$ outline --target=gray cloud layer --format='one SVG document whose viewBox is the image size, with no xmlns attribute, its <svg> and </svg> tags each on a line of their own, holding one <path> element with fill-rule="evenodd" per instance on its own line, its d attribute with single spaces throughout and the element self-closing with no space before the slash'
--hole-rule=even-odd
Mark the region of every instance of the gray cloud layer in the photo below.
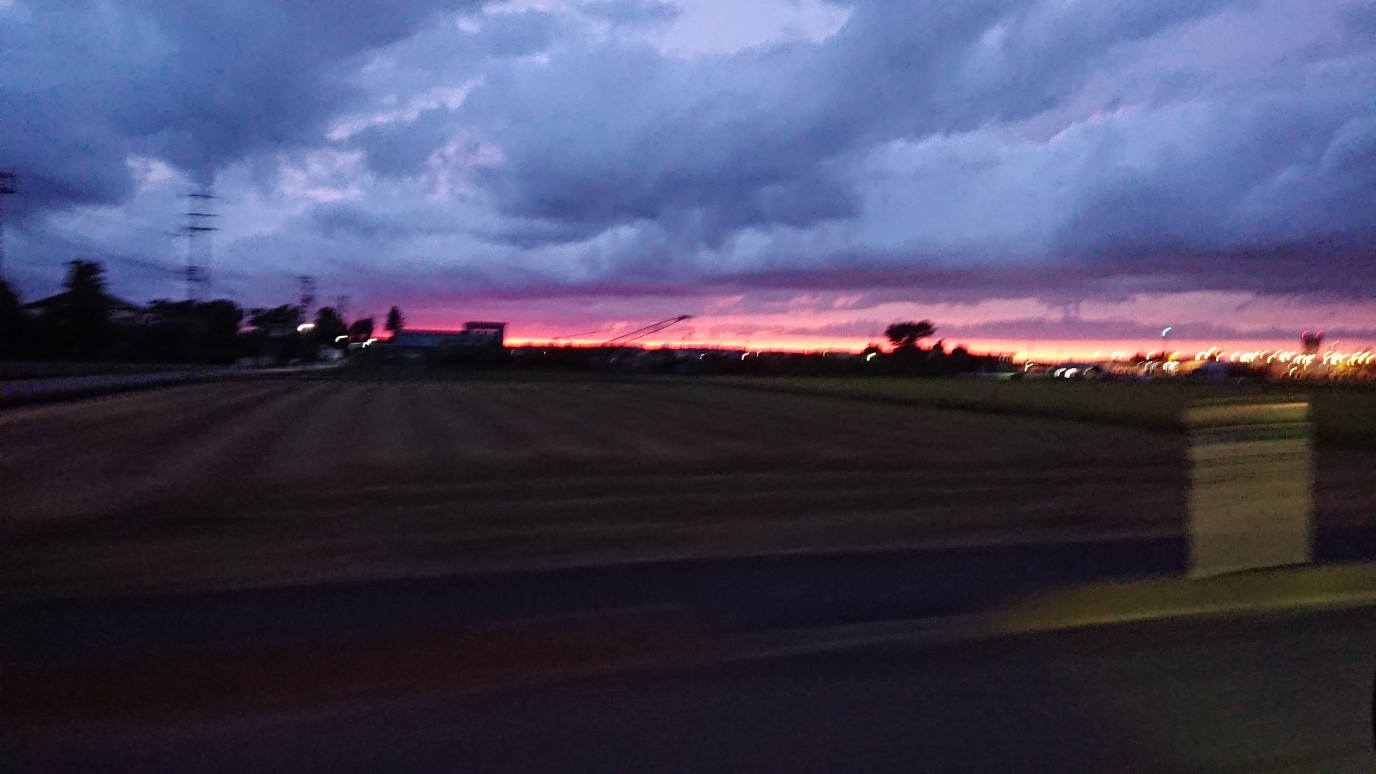
<svg viewBox="0 0 1376 774">
<path fill-rule="evenodd" d="M 119 205 L 138 197 L 129 156 L 149 156 L 179 169 L 189 183 L 217 177 L 223 193 L 278 201 L 295 213 L 281 232 L 254 233 L 244 270 L 291 258 L 324 272 L 358 264 L 423 266 L 426 276 L 464 278 L 455 293 L 681 293 L 684 288 L 901 289 L 909 298 L 1009 297 L 1019 293 L 1109 298 L 1142 291 L 1204 288 L 1363 297 L 1376 285 L 1376 47 L 1370 4 L 1303 0 L 1157 0 L 1134 4 L 1016 0 L 848 5 L 840 29 L 820 41 L 801 35 L 717 56 L 662 52 L 643 31 L 664 28 L 680 15 L 668 1 L 600 0 L 526 11 L 480 3 L 325 0 L 0 5 L 0 166 L 21 172 L 25 196 L 15 198 L 36 233 L 49 213 L 88 205 Z M 311 178 L 348 201 L 313 201 L 281 182 L 303 157 L 358 159 L 344 170 Z M 225 191 L 226 180 L 252 181 L 259 191 Z"/>
</svg>

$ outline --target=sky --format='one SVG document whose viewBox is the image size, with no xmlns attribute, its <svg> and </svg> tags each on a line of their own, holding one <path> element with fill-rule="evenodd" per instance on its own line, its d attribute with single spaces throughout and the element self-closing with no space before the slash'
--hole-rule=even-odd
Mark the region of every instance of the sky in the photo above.
<svg viewBox="0 0 1376 774">
<path fill-rule="evenodd" d="M 209 268 L 208 293 L 255 307 L 295 302 L 301 274 L 313 277 L 322 304 L 346 298 L 350 318 L 400 305 L 413 327 L 453 327 L 467 320 L 508 320 L 511 338 L 600 340 L 666 317 L 695 316 L 652 341 L 761 348 L 860 349 L 896 320 L 931 319 L 945 345 L 1049 357 L 1161 348 L 1161 330 L 1171 327 L 1168 349 L 1293 346 L 1301 330 L 1322 328 L 1345 348 L 1376 343 L 1376 4 L 1368 0 L 1092 0 L 835 2 L 828 0 L 123 0 L 0 0 L 0 170 L 16 173 L 17 194 L 4 198 L 5 274 L 27 299 L 55 292 L 70 259 L 102 260 L 116 295 L 136 301 L 185 297 L 186 211 L 211 212 L 195 252 Z"/>
</svg>

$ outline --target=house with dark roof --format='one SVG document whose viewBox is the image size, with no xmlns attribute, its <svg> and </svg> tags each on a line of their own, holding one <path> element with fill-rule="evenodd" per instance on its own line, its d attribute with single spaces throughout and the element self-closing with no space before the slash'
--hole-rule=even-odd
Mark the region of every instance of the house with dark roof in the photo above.
<svg viewBox="0 0 1376 774">
<path fill-rule="evenodd" d="M 108 294 L 102 294 L 112 322 L 123 324 L 133 324 L 143 321 L 145 313 L 144 307 Z M 31 316 L 40 319 L 50 316 L 68 302 L 71 292 L 64 292 L 23 304 L 20 309 Z"/>
</svg>

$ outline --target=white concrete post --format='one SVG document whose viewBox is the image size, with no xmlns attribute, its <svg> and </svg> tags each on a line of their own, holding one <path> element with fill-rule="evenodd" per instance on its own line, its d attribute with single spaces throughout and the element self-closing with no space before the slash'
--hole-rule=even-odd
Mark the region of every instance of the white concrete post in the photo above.
<svg viewBox="0 0 1376 774">
<path fill-rule="evenodd" d="M 1203 577 L 1241 570 L 1307 563 L 1312 560 L 1313 485 L 1312 436 L 1307 401 L 1276 403 L 1217 402 L 1193 406 L 1185 412 L 1185 423 L 1190 433 L 1189 459 L 1191 464 L 1189 504 L 1190 577 Z"/>
</svg>

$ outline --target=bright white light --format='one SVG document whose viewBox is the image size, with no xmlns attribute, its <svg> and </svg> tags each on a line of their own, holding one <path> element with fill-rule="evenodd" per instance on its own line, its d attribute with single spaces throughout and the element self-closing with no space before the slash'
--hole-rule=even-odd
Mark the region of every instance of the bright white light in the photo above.
<svg viewBox="0 0 1376 774">
<path fill-rule="evenodd" d="M 872 361 L 876 356 L 878 354 L 873 352 L 868 354 L 865 358 L 867 362 Z"/>
<path fill-rule="evenodd" d="M 311 323 L 305 323 L 298 325 L 297 330 L 302 333 L 308 332 L 314 330 L 315 326 Z"/>
</svg>

